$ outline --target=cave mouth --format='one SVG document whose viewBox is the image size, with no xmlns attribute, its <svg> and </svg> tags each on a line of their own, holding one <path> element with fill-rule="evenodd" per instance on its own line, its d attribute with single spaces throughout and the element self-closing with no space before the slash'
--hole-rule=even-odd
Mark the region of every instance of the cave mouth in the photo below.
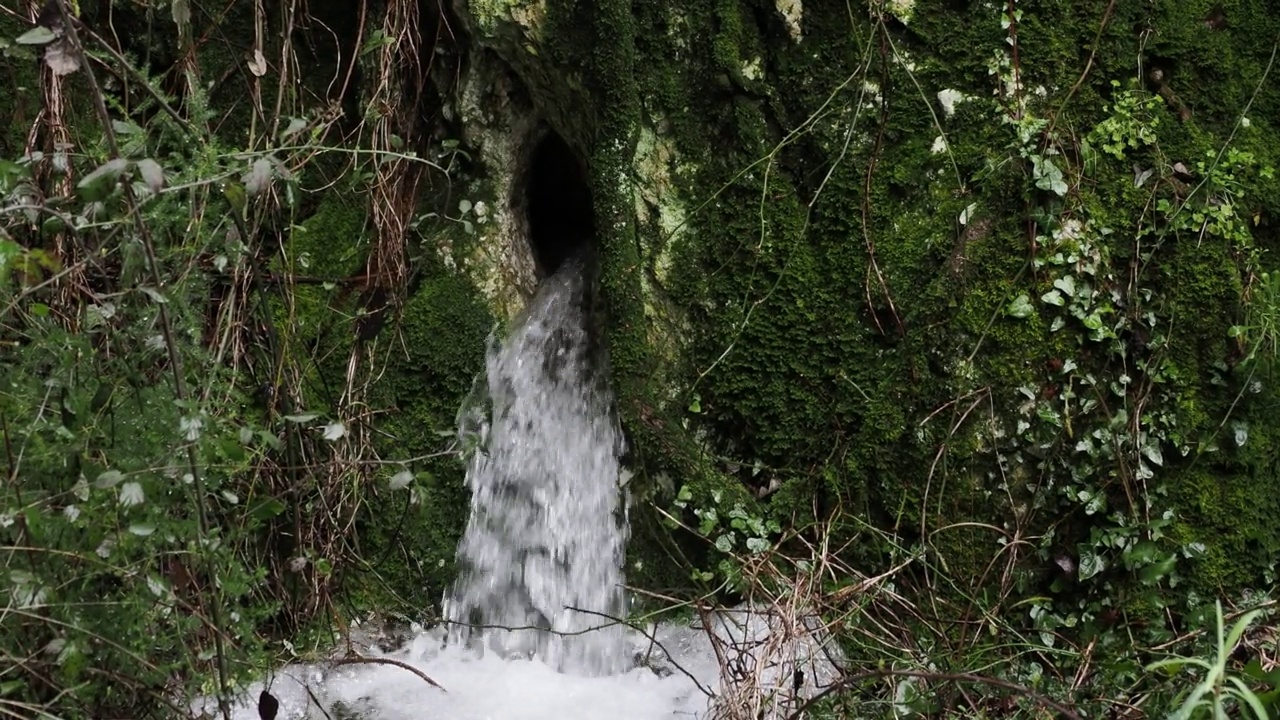
<svg viewBox="0 0 1280 720">
<path fill-rule="evenodd" d="M 525 180 L 529 238 L 538 278 L 543 279 L 555 273 L 565 261 L 591 245 L 595 236 L 595 224 L 591 192 L 584 164 L 560 135 L 548 129 L 537 141 L 531 155 Z"/>
</svg>

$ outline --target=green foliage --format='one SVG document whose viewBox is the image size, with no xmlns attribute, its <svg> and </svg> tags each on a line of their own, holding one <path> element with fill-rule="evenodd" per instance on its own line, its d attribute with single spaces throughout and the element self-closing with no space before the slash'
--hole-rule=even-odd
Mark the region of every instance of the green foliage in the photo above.
<svg viewBox="0 0 1280 720">
<path fill-rule="evenodd" d="M 278 118 L 257 117 L 214 135 L 210 100 L 194 75 L 179 103 L 142 69 L 109 52 L 94 77 L 67 76 L 77 87 L 64 108 L 70 146 L 46 142 L 42 151 L 10 146 L 0 162 L 0 420 L 6 472 L 0 491 L 0 550 L 6 557 L 0 627 L 0 706 L 68 718 L 178 715 L 176 704 L 201 695 L 225 701 L 283 653 L 302 654 L 332 639 L 328 622 L 370 610 L 426 615 L 441 594 L 467 500 L 450 442 L 440 437 L 477 369 L 491 319 L 471 286 L 440 265 L 422 236 L 442 231 L 436 222 L 417 222 L 406 246 L 385 247 L 367 218 L 418 210 L 380 205 L 388 159 L 446 172 L 402 148 L 326 146 L 332 122 L 291 96 L 280 98 Z M 378 262 L 404 269 L 398 287 L 368 279 Z M 99 85 L 103 63 L 112 70 L 112 85 Z M 312 194 L 336 184 L 340 188 L 316 203 Z M 415 349 L 406 355 L 391 349 L 405 339 Z M 254 114 L 238 90 L 237 109 Z M 156 64 L 169 45 L 158 40 Z"/>
<path fill-rule="evenodd" d="M 1231 672 L 1231 656 L 1244 638 L 1245 632 L 1254 621 L 1265 614 L 1262 610 L 1254 610 L 1244 613 L 1227 632 L 1221 603 L 1216 603 L 1215 632 L 1212 658 L 1178 657 L 1159 661 L 1147 666 L 1149 671 L 1161 670 L 1173 674 L 1187 667 L 1200 668 L 1204 674 L 1200 681 L 1180 694 L 1181 703 L 1169 717 L 1173 720 L 1191 720 L 1195 718 L 1210 718 L 1218 720 L 1235 717 L 1251 717 L 1257 720 L 1269 720 L 1280 696 L 1280 676 L 1275 671 L 1265 672 L 1256 660 L 1242 673 Z M 1265 683 L 1266 689 L 1260 693 L 1254 689 L 1259 682 Z"/>
<path fill-rule="evenodd" d="M 778 521 L 786 537 L 790 518 L 843 511 L 845 554 L 870 573 L 909 563 L 894 588 L 949 619 L 988 618 L 996 633 L 1019 636 L 1019 647 L 998 649 L 961 629 L 922 653 L 958 669 L 1000 663 L 1002 675 L 1068 693 L 1072 671 L 1089 665 L 1088 647 L 1107 653 L 1109 693 L 1145 692 L 1142 649 L 1169 642 L 1216 597 L 1273 585 L 1280 537 L 1264 516 L 1277 511 L 1270 361 L 1275 347 L 1271 295 L 1277 155 L 1270 118 L 1280 103 L 1267 69 L 1277 24 L 1262 2 L 1239 2 L 1220 8 L 1231 21 L 1205 30 L 1212 5 L 1118 2 L 1105 18 L 1067 2 L 1014 11 L 947 2 L 917 2 L 905 27 L 885 21 L 877 5 L 804 9 L 803 41 L 739 4 L 706 0 L 673 12 L 641 10 L 644 114 L 678 149 L 672 176 L 689 216 L 671 236 L 641 229 L 641 268 L 673 256 L 669 276 L 646 275 L 655 295 L 682 309 L 681 366 L 665 407 L 713 466 L 655 494 L 698 539 L 687 573 L 713 587 L 742 589 L 740 568 L 751 560 L 736 532 L 733 558 L 715 548 L 729 543 L 724 512 L 737 507 L 725 483 L 741 483 L 767 499 L 742 505 L 747 517 Z M 745 85 L 731 72 L 758 59 L 761 79 Z M 1151 16 L 1155 34 L 1134 38 L 1127 23 Z"/>
</svg>

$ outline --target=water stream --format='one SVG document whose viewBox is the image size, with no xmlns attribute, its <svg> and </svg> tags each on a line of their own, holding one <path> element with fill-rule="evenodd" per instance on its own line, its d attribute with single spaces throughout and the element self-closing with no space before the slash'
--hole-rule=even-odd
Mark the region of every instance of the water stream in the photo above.
<svg viewBox="0 0 1280 720">
<path fill-rule="evenodd" d="M 612 412 L 605 360 L 592 343 L 581 263 L 571 261 L 547 281 L 504 338 L 490 338 L 485 373 L 458 414 L 459 439 L 469 456 L 466 478 L 473 496 L 468 523 L 457 550 L 459 574 L 443 601 L 444 624 L 415 632 L 395 648 L 368 638 L 355 638 L 365 656 L 379 656 L 399 664 L 296 664 L 277 670 L 269 681 L 251 688 L 236 710 L 235 720 L 255 720 L 258 692 L 266 686 L 281 705 L 277 720 L 596 720 L 649 720 L 708 717 L 708 689 L 719 690 L 722 653 L 713 652 L 706 632 L 686 625 L 663 624 L 641 633 L 609 620 L 626 615 L 622 565 L 627 531 L 619 458 L 624 443 Z M 758 641 L 761 631 L 738 619 L 713 630 L 727 642 Z M 789 685 L 794 674 L 790 665 L 763 669 L 767 684 Z M 448 691 L 431 686 L 410 669 L 425 673 Z"/>
<path fill-rule="evenodd" d="M 614 419 L 604 363 L 589 335 L 582 263 L 573 261 L 542 283 L 538 293 L 504 341 L 492 340 L 487 355 L 487 386 L 459 412 L 460 441 L 475 445 L 466 473 L 472 496 L 469 522 L 457 553 L 459 576 L 443 602 L 452 641 L 507 657 L 536 657 L 557 670 L 588 676 L 616 674 L 628 664 L 621 627 L 610 619 L 624 615 L 623 554 L 627 526 L 620 501 L 619 458 L 623 439 Z"/>
</svg>

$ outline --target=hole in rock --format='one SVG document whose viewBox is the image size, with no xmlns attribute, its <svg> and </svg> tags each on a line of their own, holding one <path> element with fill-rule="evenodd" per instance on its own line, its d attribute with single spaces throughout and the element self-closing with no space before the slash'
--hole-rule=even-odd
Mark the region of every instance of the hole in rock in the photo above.
<svg viewBox="0 0 1280 720">
<path fill-rule="evenodd" d="M 548 131 L 538 142 L 532 153 L 526 178 L 526 194 L 530 242 L 539 277 L 544 278 L 555 273 L 564 261 L 589 244 L 595 233 L 592 199 L 584 165 L 564 140 L 555 131 Z"/>
</svg>

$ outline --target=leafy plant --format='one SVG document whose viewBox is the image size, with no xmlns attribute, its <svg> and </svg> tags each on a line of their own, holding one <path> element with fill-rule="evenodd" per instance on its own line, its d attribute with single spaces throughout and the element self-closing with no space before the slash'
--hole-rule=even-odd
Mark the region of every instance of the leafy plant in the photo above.
<svg viewBox="0 0 1280 720">
<path fill-rule="evenodd" d="M 1162 671 L 1172 674 L 1191 668 L 1199 669 L 1203 674 L 1199 681 L 1181 694 L 1181 703 L 1169 716 L 1170 720 L 1194 720 L 1201 718 L 1220 720 L 1236 717 L 1251 717 L 1257 720 L 1269 720 L 1280 686 L 1274 673 L 1263 675 L 1271 686 L 1269 692 L 1259 693 L 1241 675 L 1231 671 L 1231 658 L 1249 628 L 1264 612 L 1259 609 L 1251 610 L 1240 617 L 1227 632 L 1220 601 L 1215 606 L 1215 644 L 1211 658 L 1180 657 L 1157 661 L 1147 666 L 1148 671 Z M 1255 664 L 1254 675 L 1260 675 Z"/>
</svg>

